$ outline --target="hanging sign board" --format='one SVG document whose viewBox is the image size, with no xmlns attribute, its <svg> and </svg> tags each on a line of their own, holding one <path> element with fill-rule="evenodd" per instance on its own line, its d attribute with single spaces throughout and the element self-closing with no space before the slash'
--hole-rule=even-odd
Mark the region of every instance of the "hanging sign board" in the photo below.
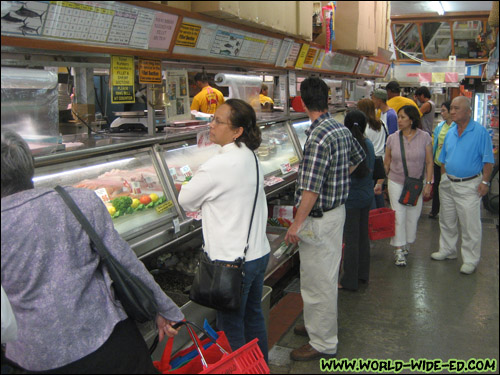
<svg viewBox="0 0 500 375">
<path fill-rule="evenodd" d="M 139 71 L 139 84 L 162 84 L 161 60 L 153 60 L 139 59 L 139 65 L 138 63 Z"/>
<path fill-rule="evenodd" d="M 114 104 L 125 103 L 135 103 L 134 76 L 135 76 L 134 57 L 130 56 L 111 56 L 111 72 L 112 94 L 111 102 Z"/>
<path fill-rule="evenodd" d="M 176 42 L 176 46 L 195 48 L 201 30 L 201 26 L 196 24 L 182 22 L 177 38 Z"/>
</svg>

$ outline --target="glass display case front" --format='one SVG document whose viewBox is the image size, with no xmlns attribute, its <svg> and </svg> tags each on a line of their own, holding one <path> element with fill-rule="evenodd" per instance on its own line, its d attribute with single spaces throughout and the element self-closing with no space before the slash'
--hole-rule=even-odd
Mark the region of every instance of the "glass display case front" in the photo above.
<svg viewBox="0 0 500 375">
<path fill-rule="evenodd" d="M 129 239 L 156 226 L 164 224 L 178 215 L 171 197 L 158 173 L 153 160 L 152 150 L 142 149 L 63 163 L 37 168 L 33 180 L 36 187 L 52 188 L 57 185 L 91 189 L 100 197 L 106 206 L 116 229 L 124 239 Z"/>
<path fill-rule="evenodd" d="M 182 146 L 175 146 L 165 145 L 164 147 L 163 156 L 169 169 L 169 172 L 174 182 L 176 190 L 180 191 L 182 184 L 187 183 L 196 172 L 202 164 L 213 156 L 217 154 L 221 147 L 219 145 L 213 144 L 205 146 L 203 145 L 199 145 L 194 141 L 187 142 Z"/>
<path fill-rule="evenodd" d="M 294 147 L 292 140 L 293 135 L 289 133 L 286 121 L 266 126 L 261 126 L 262 136 L 262 141 L 261 145 L 256 151 L 258 157 L 262 166 L 264 175 L 275 174 L 276 171 L 279 171 L 278 175 L 281 174 L 285 175 L 291 172 L 293 166 L 298 164 L 299 160 L 299 157 Z"/>
</svg>

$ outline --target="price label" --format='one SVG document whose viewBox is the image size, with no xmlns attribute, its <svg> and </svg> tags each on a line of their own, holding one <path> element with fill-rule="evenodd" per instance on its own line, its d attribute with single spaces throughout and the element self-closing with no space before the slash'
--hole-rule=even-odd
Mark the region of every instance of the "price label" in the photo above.
<svg viewBox="0 0 500 375">
<path fill-rule="evenodd" d="M 173 221 L 174 229 L 174 233 L 176 234 L 180 232 L 180 225 L 178 217 L 177 219 L 176 217 Z"/>
<path fill-rule="evenodd" d="M 132 184 L 132 192 L 135 194 L 140 194 L 142 193 L 141 188 L 140 182 L 136 181 L 132 181 L 131 186 Z"/>
<path fill-rule="evenodd" d="M 102 203 L 106 203 L 110 202 L 110 198 L 109 197 L 106 189 L 105 188 L 101 188 L 93 191 L 97 194 L 97 196 L 104 202 Z"/>
<path fill-rule="evenodd" d="M 193 175 L 193 173 L 190 168 L 189 165 L 186 165 L 182 167 L 181 166 L 180 171 L 183 173 L 184 177 L 192 177 Z"/>
<path fill-rule="evenodd" d="M 289 164 L 292 165 L 299 162 L 299 160 L 297 156 L 295 156 L 289 159 Z"/>
<path fill-rule="evenodd" d="M 158 214 L 160 214 L 172 208 L 174 205 L 172 201 L 173 200 L 169 200 L 155 207 L 156 210 Z"/>
<path fill-rule="evenodd" d="M 174 180 L 177 179 L 177 173 L 175 168 L 169 168 L 169 172 L 172 177 Z"/>
<path fill-rule="evenodd" d="M 285 163 L 280 165 L 280 169 L 283 175 L 284 174 L 289 173 L 291 171 L 291 167 L 290 163 Z"/>
</svg>

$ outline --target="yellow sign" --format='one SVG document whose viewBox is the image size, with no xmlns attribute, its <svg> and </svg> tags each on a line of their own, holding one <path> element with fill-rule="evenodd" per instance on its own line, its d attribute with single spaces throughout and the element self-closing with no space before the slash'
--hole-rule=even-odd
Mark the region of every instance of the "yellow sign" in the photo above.
<svg viewBox="0 0 500 375">
<path fill-rule="evenodd" d="M 305 60 L 310 46 L 307 44 L 303 44 L 299 53 L 295 67 L 297 69 L 302 69 Z"/>
<path fill-rule="evenodd" d="M 315 61 L 318 50 L 319 49 L 311 48 L 310 48 L 306 56 L 304 63 L 304 65 L 310 65 L 312 66 Z"/>
<path fill-rule="evenodd" d="M 135 103 L 134 78 L 135 74 L 134 57 L 130 56 L 111 56 L 111 72 L 112 94 L 111 103 Z"/>
<path fill-rule="evenodd" d="M 292 165 L 295 164 L 299 162 L 299 160 L 297 156 L 293 156 L 295 157 L 289 158 L 289 162 L 291 166 Z"/>
<path fill-rule="evenodd" d="M 172 200 L 170 200 L 161 204 L 156 207 L 155 208 L 155 209 L 159 215 L 160 214 L 174 207 Z"/>
<path fill-rule="evenodd" d="M 161 60 L 151 60 L 139 59 L 139 84 L 162 84 Z"/>
<path fill-rule="evenodd" d="M 178 46 L 195 48 L 201 30 L 201 26 L 199 25 L 187 23 L 182 23 L 179 31 L 177 39 L 175 44 Z"/>
</svg>

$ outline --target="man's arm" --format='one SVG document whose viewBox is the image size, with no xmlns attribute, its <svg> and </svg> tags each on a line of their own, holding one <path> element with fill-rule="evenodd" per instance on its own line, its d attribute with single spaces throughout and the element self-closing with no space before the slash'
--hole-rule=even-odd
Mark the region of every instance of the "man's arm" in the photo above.
<svg viewBox="0 0 500 375">
<path fill-rule="evenodd" d="M 493 168 L 493 164 L 491 163 L 484 163 L 483 168 L 483 172 L 482 181 L 489 183 L 490 181 Z M 478 187 L 478 193 L 481 197 L 485 196 L 488 192 L 489 188 L 489 186 L 481 182 Z"/>
<path fill-rule="evenodd" d="M 297 234 L 301 226 L 308 216 L 317 200 L 319 195 L 320 194 L 305 190 L 302 194 L 301 202 L 297 210 L 296 215 L 294 221 L 290 227 L 285 237 L 285 241 L 287 244 L 294 243 L 299 243 L 300 239 Z"/>
</svg>

